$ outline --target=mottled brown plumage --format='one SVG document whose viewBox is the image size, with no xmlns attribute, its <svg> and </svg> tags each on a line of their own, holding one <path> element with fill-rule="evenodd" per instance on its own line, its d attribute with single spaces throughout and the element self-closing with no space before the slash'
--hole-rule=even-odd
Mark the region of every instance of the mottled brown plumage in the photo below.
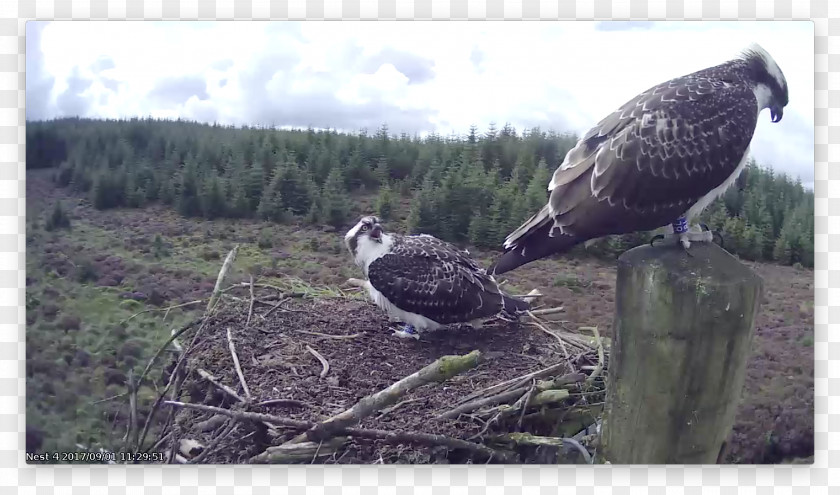
<svg viewBox="0 0 840 495">
<path fill-rule="evenodd" d="M 694 217 L 734 181 L 744 164 L 760 111 L 770 107 L 774 123 L 781 119 L 782 110 L 788 102 L 787 85 L 779 67 L 762 48 L 755 46 L 737 59 L 664 82 L 641 93 L 604 118 L 581 138 L 554 174 L 549 185 L 550 197 L 545 207 L 507 237 L 505 244 L 507 251 L 489 271 L 496 274 L 503 273 L 531 261 L 568 249 L 581 242 L 606 235 L 651 230 L 670 224 L 682 216 Z"/>
</svg>

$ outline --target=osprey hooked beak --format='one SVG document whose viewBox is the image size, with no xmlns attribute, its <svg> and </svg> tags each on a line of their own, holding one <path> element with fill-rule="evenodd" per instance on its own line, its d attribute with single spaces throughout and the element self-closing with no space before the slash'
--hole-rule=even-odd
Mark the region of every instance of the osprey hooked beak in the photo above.
<svg viewBox="0 0 840 495">
<path fill-rule="evenodd" d="M 777 123 L 782 120 L 783 114 L 783 107 L 780 105 L 772 105 L 770 109 L 771 113 L 771 120 L 773 123 Z"/>
<path fill-rule="evenodd" d="M 369 237 L 373 240 L 381 243 L 382 239 L 381 237 L 383 230 L 382 226 L 378 222 L 373 224 L 373 225 L 370 229 Z"/>
</svg>

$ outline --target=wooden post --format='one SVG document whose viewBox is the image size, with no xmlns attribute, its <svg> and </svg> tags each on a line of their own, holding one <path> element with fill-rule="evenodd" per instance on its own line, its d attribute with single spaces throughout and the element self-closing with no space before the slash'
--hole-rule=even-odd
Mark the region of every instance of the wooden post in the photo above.
<svg viewBox="0 0 840 495">
<path fill-rule="evenodd" d="M 732 426 L 742 390 L 755 320 L 763 292 L 763 282 L 759 276 L 714 243 L 692 243 L 689 257 L 681 247 L 671 245 L 639 246 L 619 256 L 616 290 L 616 312 L 611 353 L 607 396 L 601 438 L 604 459 L 614 464 L 715 463 L 723 453 L 723 446 Z"/>
</svg>

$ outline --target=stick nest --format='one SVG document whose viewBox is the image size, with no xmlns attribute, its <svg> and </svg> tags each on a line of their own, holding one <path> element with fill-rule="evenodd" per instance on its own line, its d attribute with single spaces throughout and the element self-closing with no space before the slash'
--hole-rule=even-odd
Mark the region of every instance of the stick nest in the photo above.
<svg viewBox="0 0 840 495">
<path fill-rule="evenodd" d="M 555 310 L 525 316 L 520 323 L 479 329 L 459 328 L 424 335 L 420 340 L 396 338 L 386 316 L 357 292 L 311 287 L 295 279 L 280 285 L 261 284 L 258 279 L 219 290 L 207 312 L 177 337 L 149 368 L 159 367 L 163 384 L 147 436 L 141 423 L 128 427 L 129 450 L 162 452 L 166 463 L 447 463 L 510 462 L 523 463 L 592 462 L 594 427 L 602 411 L 608 366 L 608 349 L 595 331 L 567 332 L 555 318 L 563 315 Z M 450 369 L 454 359 L 471 359 L 456 370 Z"/>
</svg>

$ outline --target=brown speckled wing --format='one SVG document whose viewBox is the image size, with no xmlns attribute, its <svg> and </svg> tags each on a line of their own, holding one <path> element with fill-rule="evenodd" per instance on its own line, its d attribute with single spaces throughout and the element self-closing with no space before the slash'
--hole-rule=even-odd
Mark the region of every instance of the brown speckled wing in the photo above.
<svg viewBox="0 0 840 495">
<path fill-rule="evenodd" d="M 442 324 L 447 324 L 494 316 L 502 309 L 503 297 L 494 280 L 469 257 L 468 253 L 434 237 L 425 236 L 396 237 L 392 252 L 372 262 L 368 272 L 369 282 L 393 304 L 402 310 L 422 315 Z"/>
</svg>

